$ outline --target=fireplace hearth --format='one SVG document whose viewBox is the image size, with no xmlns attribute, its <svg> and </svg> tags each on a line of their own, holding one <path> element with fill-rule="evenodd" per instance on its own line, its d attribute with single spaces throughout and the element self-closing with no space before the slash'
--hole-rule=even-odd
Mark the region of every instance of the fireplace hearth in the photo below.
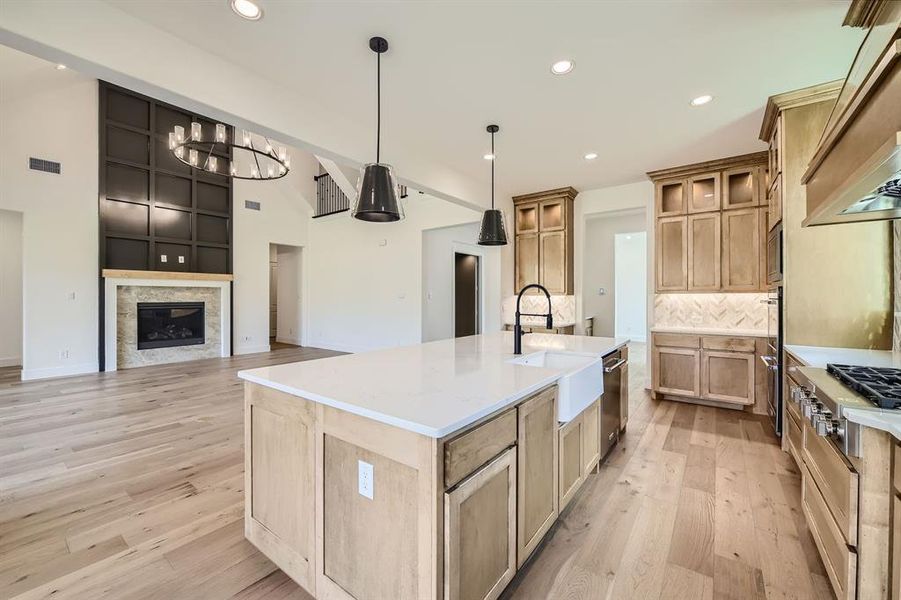
<svg viewBox="0 0 901 600">
<path fill-rule="evenodd" d="M 205 343 L 205 304 L 201 302 L 138 302 L 137 307 L 137 350 L 193 345 L 201 345 Z"/>
</svg>

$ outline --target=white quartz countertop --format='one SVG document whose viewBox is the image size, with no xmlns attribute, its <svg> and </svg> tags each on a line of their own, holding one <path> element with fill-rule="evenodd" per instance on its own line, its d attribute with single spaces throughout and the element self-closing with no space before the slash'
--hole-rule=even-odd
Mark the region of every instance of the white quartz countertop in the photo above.
<svg viewBox="0 0 901 600">
<path fill-rule="evenodd" d="M 699 327 L 652 326 L 651 332 L 698 335 L 719 335 L 751 337 L 768 337 L 767 330 L 727 328 Z"/>
<path fill-rule="evenodd" d="M 901 440 L 901 415 L 898 410 L 870 409 L 845 409 L 843 412 L 844 416 L 850 421 L 864 426 L 882 430 L 891 434 L 897 439 Z"/>
<path fill-rule="evenodd" d="M 444 437 L 557 381 L 566 371 L 507 363 L 513 356 L 513 332 L 498 332 L 467 337 L 240 371 L 237 375 L 242 379 L 431 437 Z M 529 334 L 523 337 L 523 355 L 550 349 L 603 356 L 625 345 L 629 339 L 547 334 Z"/>
<path fill-rule="evenodd" d="M 825 368 L 828 363 L 875 367 L 901 367 L 901 355 L 894 355 L 892 351 L 809 346 L 793 345 L 785 344 L 785 350 L 806 366 Z"/>
</svg>

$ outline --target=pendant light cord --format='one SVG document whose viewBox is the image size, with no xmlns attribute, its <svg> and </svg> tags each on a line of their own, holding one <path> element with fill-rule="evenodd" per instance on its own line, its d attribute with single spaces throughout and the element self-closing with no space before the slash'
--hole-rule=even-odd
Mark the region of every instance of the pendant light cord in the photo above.
<svg viewBox="0 0 901 600">
<path fill-rule="evenodd" d="M 377 140 L 376 163 L 380 165 L 380 61 L 381 53 L 377 53 Z"/>
<path fill-rule="evenodd" d="M 495 165 L 496 159 L 494 139 L 494 131 L 491 134 L 491 152 L 492 156 L 491 165 L 491 183 L 492 189 L 491 193 L 492 211 L 495 207 Z"/>
</svg>

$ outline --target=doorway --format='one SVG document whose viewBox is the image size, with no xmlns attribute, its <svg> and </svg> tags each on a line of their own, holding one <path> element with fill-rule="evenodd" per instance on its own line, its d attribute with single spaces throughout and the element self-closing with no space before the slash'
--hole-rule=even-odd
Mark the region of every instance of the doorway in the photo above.
<svg viewBox="0 0 901 600">
<path fill-rule="evenodd" d="M 279 244 L 269 244 L 269 285 L 268 306 L 269 344 L 271 349 L 275 349 L 301 345 L 301 317 L 302 247 Z"/>
<path fill-rule="evenodd" d="M 23 341 L 23 236 L 22 232 L 23 222 L 23 213 L 4 210 L 0 210 L 0 313 L 3 317 L 0 321 L 0 368 L 13 367 L 17 372 L 22 363 Z"/>
<path fill-rule="evenodd" d="M 455 251 L 454 260 L 454 298 L 455 302 L 454 317 L 455 337 L 461 337 L 479 334 L 480 316 L 479 312 L 480 306 L 480 257 Z"/>
<path fill-rule="evenodd" d="M 647 255 L 647 237 L 645 231 L 625 233 L 616 233 L 614 243 L 614 293 L 615 297 L 614 304 L 614 331 L 616 336 L 628 337 L 637 342 L 646 342 L 647 318 L 646 302 L 647 296 L 647 279 L 646 275 Z"/>
</svg>

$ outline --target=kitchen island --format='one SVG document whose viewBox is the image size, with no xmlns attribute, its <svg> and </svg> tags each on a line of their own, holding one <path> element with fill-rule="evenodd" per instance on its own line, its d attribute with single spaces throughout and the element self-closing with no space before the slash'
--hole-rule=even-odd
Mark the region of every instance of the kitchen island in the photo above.
<svg viewBox="0 0 901 600">
<path fill-rule="evenodd" d="M 509 331 L 243 371 L 238 375 L 245 380 L 245 536 L 315 598 L 414 598 L 419 599 L 496 598 L 544 537 L 589 471 L 598 467 L 601 396 L 564 424 L 559 422 L 558 391 L 579 374 L 603 377 L 602 357 L 619 350 L 625 355 L 625 339 L 539 334 L 525 336 L 522 356 L 547 359 L 524 361 L 512 355 L 513 337 Z"/>
</svg>

